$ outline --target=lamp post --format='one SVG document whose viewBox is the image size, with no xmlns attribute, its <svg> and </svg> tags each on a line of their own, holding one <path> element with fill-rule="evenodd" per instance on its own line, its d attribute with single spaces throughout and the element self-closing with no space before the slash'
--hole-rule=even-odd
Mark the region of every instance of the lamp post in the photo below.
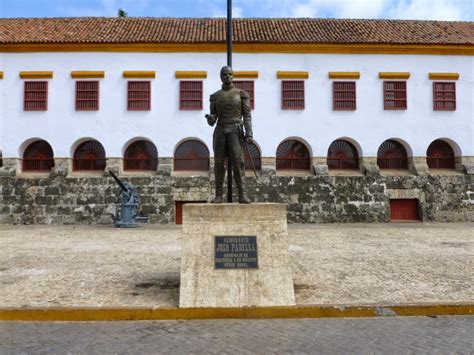
<svg viewBox="0 0 474 355">
<path fill-rule="evenodd" d="M 227 42 L 227 66 L 232 67 L 232 0 L 227 0 L 227 24 L 226 22 L 227 28 L 226 34 Z M 227 148 L 227 202 L 232 204 L 233 192 L 233 188 L 232 163 L 228 148 Z"/>
</svg>

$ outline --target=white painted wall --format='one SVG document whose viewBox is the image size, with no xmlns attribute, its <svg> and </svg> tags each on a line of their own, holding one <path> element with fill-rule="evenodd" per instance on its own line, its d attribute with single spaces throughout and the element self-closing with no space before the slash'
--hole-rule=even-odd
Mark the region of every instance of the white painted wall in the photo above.
<svg viewBox="0 0 474 355">
<path fill-rule="evenodd" d="M 262 156 L 274 156 L 279 143 L 289 136 L 301 137 L 308 142 L 313 156 L 326 156 L 330 143 L 340 137 L 349 137 L 360 143 L 363 156 L 375 156 L 380 144 L 388 138 L 398 138 L 408 143 L 414 156 L 424 156 L 430 143 L 437 138 L 446 137 L 458 144 L 464 156 L 474 156 L 474 113 L 473 56 L 388 55 L 290 54 L 245 54 L 236 53 L 233 58 L 234 70 L 259 70 L 259 78 L 255 80 L 255 108 L 253 112 L 254 136 L 262 150 Z M 136 137 L 145 137 L 155 142 L 160 157 L 172 156 L 177 143 L 186 137 L 196 137 L 206 142 L 212 154 L 212 128 L 207 125 L 204 115 L 209 109 L 208 96 L 220 88 L 219 70 L 225 63 L 225 53 L 1 53 L 0 58 L 0 70 L 4 70 L 4 79 L 0 81 L 0 145 L 4 157 L 21 157 L 24 142 L 34 137 L 45 139 L 51 144 L 56 157 L 70 157 L 78 141 L 85 137 L 95 138 L 103 144 L 108 157 L 122 157 L 125 143 Z M 75 112 L 75 80 L 70 77 L 71 70 L 105 70 L 105 79 L 100 79 L 100 110 L 95 112 Z M 44 71 L 54 71 L 54 78 L 49 80 L 48 112 L 23 112 L 23 81 L 18 75 L 20 71 Z M 156 70 L 157 78 L 152 80 L 152 111 L 126 111 L 127 80 L 122 77 L 123 70 Z M 204 111 L 179 111 L 179 81 L 174 76 L 176 70 L 208 70 L 208 78 L 204 80 Z M 328 79 L 328 71 L 360 71 L 361 77 L 357 82 L 357 111 L 332 111 L 332 80 Z M 305 81 L 306 109 L 302 111 L 281 110 L 281 83 L 276 77 L 276 70 L 293 71 L 310 71 L 310 78 Z M 411 72 L 407 87 L 409 108 L 405 111 L 383 111 L 383 81 L 378 78 L 379 71 Z M 432 106 L 432 81 L 428 79 L 428 72 L 459 72 L 461 78 L 456 82 L 457 110 L 453 112 L 435 112 Z"/>
</svg>

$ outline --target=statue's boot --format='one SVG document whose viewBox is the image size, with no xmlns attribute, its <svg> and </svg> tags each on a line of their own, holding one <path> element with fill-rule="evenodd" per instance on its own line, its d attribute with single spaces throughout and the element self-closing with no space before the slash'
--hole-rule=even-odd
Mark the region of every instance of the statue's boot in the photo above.
<svg viewBox="0 0 474 355">
<path fill-rule="evenodd" d="M 249 204 L 251 203 L 247 196 L 245 195 L 244 188 L 244 182 L 243 175 L 245 172 L 245 168 L 243 163 L 239 165 L 241 166 L 234 166 L 233 173 L 234 171 L 234 178 L 237 186 L 238 194 L 238 199 L 239 203 L 244 204 Z"/>
<path fill-rule="evenodd" d="M 213 203 L 222 203 L 224 202 L 223 195 L 223 186 L 225 170 L 224 169 L 224 164 L 223 162 L 221 163 L 215 163 L 214 171 L 215 175 L 215 185 L 216 193 L 215 198 L 210 202 Z"/>
</svg>

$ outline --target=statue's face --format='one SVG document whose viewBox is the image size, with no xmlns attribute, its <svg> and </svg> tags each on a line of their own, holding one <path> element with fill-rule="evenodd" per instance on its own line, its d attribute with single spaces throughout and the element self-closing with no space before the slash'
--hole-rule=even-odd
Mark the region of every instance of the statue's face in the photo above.
<svg viewBox="0 0 474 355">
<path fill-rule="evenodd" d="M 223 67 L 220 74 L 222 83 L 227 84 L 231 84 L 233 80 L 233 73 L 232 69 L 228 67 Z"/>
</svg>

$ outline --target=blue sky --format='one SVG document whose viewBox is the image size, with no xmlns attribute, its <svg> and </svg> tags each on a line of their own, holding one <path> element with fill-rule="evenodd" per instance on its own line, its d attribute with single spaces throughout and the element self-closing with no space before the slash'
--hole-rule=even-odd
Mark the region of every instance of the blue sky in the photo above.
<svg viewBox="0 0 474 355">
<path fill-rule="evenodd" d="M 233 0 L 234 17 L 295 17 L 370 18 L 416 19 L 473 21 L 474 0 Z M 116 16 L 118 8 L 122 8 L 132 17 L 148 16 L 155 17 L 224 17 L 226 13 L 226 6 L 227 0 L 0 0 L 0 17 L 51 17 L 96 16 L 111 17 Z"/>
</svg>

